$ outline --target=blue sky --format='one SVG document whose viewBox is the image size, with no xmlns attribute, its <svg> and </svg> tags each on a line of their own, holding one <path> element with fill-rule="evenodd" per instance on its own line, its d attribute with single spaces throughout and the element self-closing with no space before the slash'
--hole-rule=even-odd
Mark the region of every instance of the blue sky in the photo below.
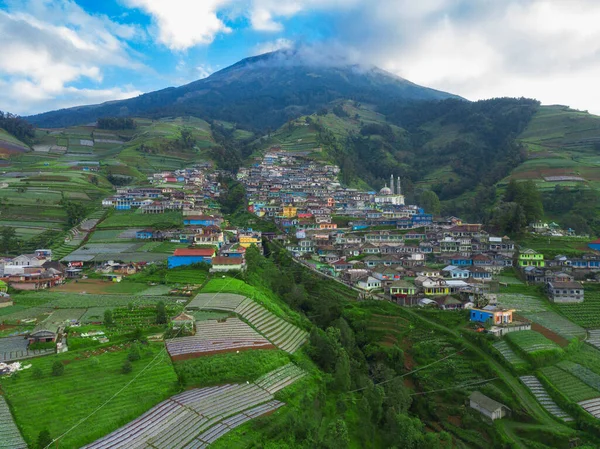
<svg viewBox="0 0 600 449">
<path fill-rule="evenodd" d="M 348 62 L 375 65 L 420 84 L 454 93 L 472 100 L 500 96 L 524 96 L 537 98 L 547 104 L 561 103 L 600 114 L 600 89 L 595 88 L 600 75 L 600 3 L 595 0 L 476 0 L 227 0 L 0 0 L 0 109 L 24 115 L 72 106 L 125 98 L 170 86 L 179 85 L 204 77 L 245 57 L 288 46 L 310 46 L 320 56 L 342 58 Z"/>
</svg>

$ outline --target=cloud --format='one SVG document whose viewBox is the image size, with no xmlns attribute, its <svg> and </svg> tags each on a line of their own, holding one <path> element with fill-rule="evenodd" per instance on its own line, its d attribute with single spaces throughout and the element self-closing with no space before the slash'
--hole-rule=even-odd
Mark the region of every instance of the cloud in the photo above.
<svg viewBox="0 0 600 449">
<path fill-rule="evenodd" d="M 155 34 L 158 41 L 172 50 L 185 50 L 199 44 L 210 44 L 218 33 L 228 33 L 232 30 L 218 17 L 218 11 L 229 4 L 232 0 L 124 0 L 125 5 L 133 8 L 137 8 L 151 15 L 155 23 Z"/>
<path fill-rule="evenodd" d="M 257 55 L 272 52 L 283 49 L 290 49 L 294 47 L 294 41 L 284 38 L 280 38 L 273 41 L 269 41 L 261 43 L 255 46 L 254 50 L 254 54 Z"/>
<path fill-rule="evenodd" d="M 0 33 L 3 37 L 0 65 L 0 79 L 11 88 L 0 90 L 0 103 L 4 109 L 23 114 L 79 104 L 95 100 L 113 99 L 117 97 L 137 95 L 138 91 L 132 88 L 115 88 L 99 87 L 103 80 L 103 68 L 107 66 L 135 69 L 143 67 L 130 58 L 127 45 L 123 43 L 119 36 L 135 37 L 140 35 L 140 31 L 134 27 L 114 23 L 104 16 L 91 16 L 72 1 L 64 0 L 50 3 L 40 0 L 24 2 L 9 2 L 9 8 L 18 5 L 19 10 L 0 11 Z M 83 82 L 89 86 L 76 87 L 72 84 Z"/>
</svg>

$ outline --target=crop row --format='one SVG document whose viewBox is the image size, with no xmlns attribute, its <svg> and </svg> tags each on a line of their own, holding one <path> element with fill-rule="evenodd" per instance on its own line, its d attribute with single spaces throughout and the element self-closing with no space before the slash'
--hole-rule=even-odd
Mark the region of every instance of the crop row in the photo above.
<svg viewBox="0 0 600 449">
<path fill-rule="evenodd" d="M 552 331 L 569 340 L 576 338 L 582 339 L 586 337 L 586 333 L 585 329 L 560 315 L 551 311 L 546 312 L 530 313 L 523 313 L 522 315 L 531 320 Z"/>
<path fill-rule="evenodd" d="M 0 395 L 0 449 L 27 449 L 27 445 L 23 439 L 14 421 L 9 408 L 3 396 Z"/>
<path fill-rule="evenodd" d="M 527 388 L 528 388 L 544 409 L 554 416 L 568 422 L 574 420 L 554 402 L 539 380 L 534 376 L 523 376 L 519 378 Z"/>
<path fill-rule="evenodd" d="M 146 413 L 125 426 L 85 447 L 91 449 L 143 448 L 149 446 L 158 449 L 164 449 L 178 447 L 199 448 L 211 443 L 230 430 L 253 418 L 273 411 L 284 404 L 274 400 L 271 393 L 254 383 L 250 384 L 232 384 L 185 391 L 161 403 Z"/>
<path fill-rule="evenodd" d="M 497 342 L 492 345 L 511 365 L 518 365 L 527 363 L 519 356 L 518 356 L 506 342 L 506 341 L 502 340 Z"/>
<path fill-rule="evenodd" d="M 549 366 L 541 369 L 542 374 L 547 378 L 550 383 L 569 399 L 574 402 L 578 402 L 598 397 L 600 396 L 600 392 L 592 388 L 573 375 L 555 366 Z"/>
<path fill-rule="evenodd" d="M 534 331 L 518 331 L 509 333 L 506 337 L 511 343 L 519 348 L 523 353 L 532 353 L 551 350 L 562 351 L 559 346 L 539 333 Z"/>
<path fill-rule="evenodd" d="M 600 292 L 595 291 L 591 292 L 586 291 L 584 302 L 579 304 L 559 304 L 558 306 L 562 313 L 572 321 L 577 324 L 585 328 L 596 328 L 600 327 Z"/>
</svg>

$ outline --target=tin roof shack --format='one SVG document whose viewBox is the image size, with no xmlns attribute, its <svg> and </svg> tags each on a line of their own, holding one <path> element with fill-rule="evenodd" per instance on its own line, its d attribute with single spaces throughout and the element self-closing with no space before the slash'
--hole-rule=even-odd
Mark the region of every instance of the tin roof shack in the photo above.
<svg viewBox="0 0 600 449">
<path fill-rule="evenodd" d="M 480 412 L 484 416 L 490 420 L 493 421 L 510 415 L 511 411 L 508 407 L 484 395 L 478 391 L 474 391 L 469 398 L 469 403 L 470 407 Z"/>
<path fill-rule="evenodd" d="M 49 323 L 44 323 L 37 325 L 29 335 L 29 344 L 42 343 L 51 343 L 57 341 L 58 334 L 62 332 L 62 328 L 59 324 Z"/>
</svg>

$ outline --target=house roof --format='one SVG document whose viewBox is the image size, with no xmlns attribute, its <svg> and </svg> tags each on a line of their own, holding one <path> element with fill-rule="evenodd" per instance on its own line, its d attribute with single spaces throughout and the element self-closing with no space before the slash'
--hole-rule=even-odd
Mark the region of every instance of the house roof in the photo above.
<svg viewBox="0 0 600 449">
<path fill-rule="evenodd" d="M 175 256 L 198 256 L 209 257 L 213 256 L 215 252 L 215 248 L 200 248 L 190 249 L 182 248 L 180 249 L 176 249 L 173 254 Z"/>
<path fill-rule="evenodd" d="M 171 320 L 172 321 L 180 322 L 183 321 L 194 321 L 194 317 L 183 312 L 182 312 Z"/>
<path fill-rule="evenodd" d="M 508 407 L 503 404 L 496 401 L 486 396 L 478 391 L 474 391 L 470 396 L 470 400 L 477 403 L 479 407 L 491 413 L 492 413 L 503 407 L 509 409 Z"/>
<path fill-rule="evenodd" d="M 551 282 L 549 283 L 552 287 L 561 289 L 582 289 L 584 288 L 582 284 L 578 282 L 570 282 L 559 281 L 555 282 Z"/>
</svg>

